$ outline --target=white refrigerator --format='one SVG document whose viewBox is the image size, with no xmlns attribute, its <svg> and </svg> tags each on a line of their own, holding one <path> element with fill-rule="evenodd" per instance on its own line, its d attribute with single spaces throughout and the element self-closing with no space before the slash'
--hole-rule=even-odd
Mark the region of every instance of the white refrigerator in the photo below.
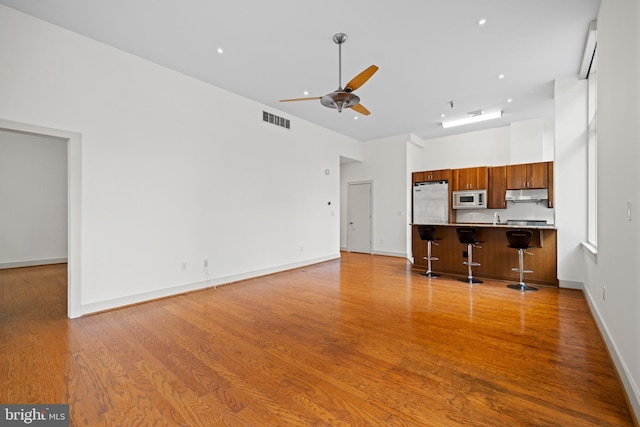
<svg viewBox="0 0 640 427">
<path fill-rule="evenodd" d="M 448 181 L 438 181 L 434 182 L 428 182 L 416 183 L 413 187 L 413 224 L 423 224 L 427 225 L 444 224 L 448 223 L 449 207 L 449 196 Z"/>
</svg>

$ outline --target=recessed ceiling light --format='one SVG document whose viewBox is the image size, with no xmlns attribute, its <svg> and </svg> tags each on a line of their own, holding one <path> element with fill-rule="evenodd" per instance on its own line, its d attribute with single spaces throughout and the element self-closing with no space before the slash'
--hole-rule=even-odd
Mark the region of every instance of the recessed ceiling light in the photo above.
<svg viewBox="0 0 640 427">
<path fill-rule="evenodd" d="M 220 46 L 217 50 L 218 54 L 223 54 L 224 52 L 224 51 Z"/>
<path fill-rule="evenodd" d="M 445 114 L 441 114 L 441 116 L 443 119 L 446 115 Z"/>
<path fill-rule="evenodd" d="M 358 116 L 354 116 L 354 120 L 358 120 Z"/>
<path fill-rule="evenodd" d="M 305 90 L 303 93 L 306 97 L 309 93 L 309 92 Z"/>
<path fill-rule="evenodd" d="M 484 26 L 486 24 L 487 20 L 484 18 L 483 18 L 479 20 L 478 23 L 479 26 Z"/>
<path fill-rule="evenodd" d="M 507 98 L 507 103 L 511 103 L 512 101 L 512 100 L 510 97 L 508 100 Z"/>
<path fill-rule="evenodd" d="M 496 77 L 498 77 L 498 79 L 504 79 L 505 75 L 504 74 L 500 74 Z"/>
</svg>

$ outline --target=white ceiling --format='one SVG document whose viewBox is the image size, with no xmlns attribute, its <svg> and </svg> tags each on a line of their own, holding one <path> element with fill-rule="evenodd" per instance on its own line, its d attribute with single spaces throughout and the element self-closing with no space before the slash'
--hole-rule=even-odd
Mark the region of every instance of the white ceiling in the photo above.
<svg viewBox="0 0 640 427">
<path fill-rule="evenodd" d="M 555 78 L 578 74 L 589 24 L 597 15 L 601 0 L 404 0 L 400 1 L 328 0 L 312 2 L 297 0 L 247 1 L 226 0 L 0 0 L 3 4 L 264 104 L 270 112 L 278 109 L 295 124 L 295 116 L 360 140 L 366 140 L 412 132 L 423 139 L 505 125 L 513 121 L 553 116 L 553 82 Z M 338 88 L 338 47 L 332 40 L 333 34 L 344 31 L 349 37 L 342 49 L 342 80 L 343 84 L 373 63 L 381 68 L 367 83 L 355 92 L 372 115 L 366 117 L 349 110 L 340 113 L 322 106 L 319 101 L 280 103 L 279 99 L 309 96 L 321 96 Z M 487 112 L 504 110 L 503 119 L 452 129 L 441 129 L 442 113 L 449 119 L 460 118 L 479 108 Z M 484 27 L 477 24 L 481 18 L 488 20 Z"/>
</svg>

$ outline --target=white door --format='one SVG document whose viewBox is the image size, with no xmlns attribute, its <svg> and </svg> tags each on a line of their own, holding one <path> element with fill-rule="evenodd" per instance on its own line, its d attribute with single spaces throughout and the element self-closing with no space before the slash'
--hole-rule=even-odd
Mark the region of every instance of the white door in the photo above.
<svg viewBox="0 0 640 427">
<path fill-rule="evenodd" d="M 372 186 L 371 182 L 365 182 L 363 183 L 350 183 L 348 189 L 348 221 L 347 228 L 348 248 L 349 252 L 372 253 L 372 220 L 371 216 L 372 206 Z"/>
</svg>

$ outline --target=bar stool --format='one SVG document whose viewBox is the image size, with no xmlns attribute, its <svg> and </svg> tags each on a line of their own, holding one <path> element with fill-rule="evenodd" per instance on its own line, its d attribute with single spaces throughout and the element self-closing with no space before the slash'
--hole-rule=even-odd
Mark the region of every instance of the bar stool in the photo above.
<svg viewBox="0 0 640 427">
<path fill-rule="evenodd" d="M 422 258 L 427 261 L 427 271 L 424 273 L 419 273 L 431 278 L 435 277 L 439 277 L 439 274 L 433 273 L 432 270 L 432 261 L 436 261 L 440 259 L 436 257 L 432 257 L 432 244 L 439 245 L 435 236 L 435 227 L 423 225 L 419 225 L 418 230 L 420 237 L 422 240 L 427 242 L 427 256 Z"/>
<path fill-rule="evenodd" d="M 513 248 L 518 250 L 519 268 L 512 268 L 512 271 L 519 271 L 519 284 L 510 284 L 506 287 L 513 289 L 523 291 L 537 291 L 538 289 L 534 287 L 528 286 L 524 283 L 523 276 L 524 273 L 532 273 L 532 270 L 524 270 L 524 261 L 523 257 L 524 253 L 531 255 L 533 255 L 525 250 L 531 248 L 530 244 L 532 237 L 532 231 L 518 229 L 506 231 L 506 235 L 509 243 L 508 247 Z"/>
<path fill-rule="evenodd" d="M 477 236 L 478 229 L 474 227 L 461 227 L 456 229 L 456 230 L 460 243 L 467 245 L 467 253 L 468 261 L 463 262 L 463 264 L 468 266 L 468 278 L 458 280 L 471 284 L 477 284 L 484 282 L 473 277 L 472 272 L 472 267 L 479 266 L 482 264 L 473 261 L 472 251 L 474 247 L 482 248 L 478 245 Z"/>
</svg>

